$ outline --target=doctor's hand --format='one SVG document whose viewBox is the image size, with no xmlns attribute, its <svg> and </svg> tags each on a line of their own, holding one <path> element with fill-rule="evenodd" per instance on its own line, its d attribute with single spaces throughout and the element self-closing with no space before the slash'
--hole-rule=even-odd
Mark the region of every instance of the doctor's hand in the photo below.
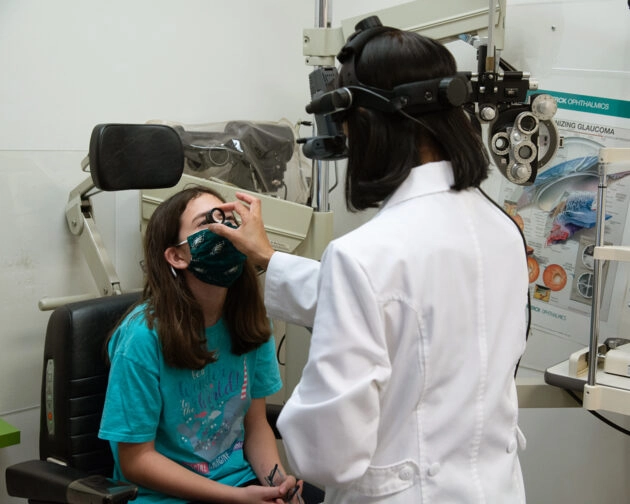
<svg viewBox="0 0 630 504">
<path fill-rule="evenodd" d="M 270 242 L 265 231 L 261 213 L 261 203 L 259 199 L 246 193 L 237 192 L 236 196 L 239 201 L 229 202 L 220 206 L 224 212 L 235 212 L 240 218 L 240 226 L 236 229 L 220 224 L 211 224 L 207 227 L 213 232 L 230 240 L 235 247 L 253 261 L 256 266 L 266 270 L 272 255 L 275 251 Z"/>
</svg>

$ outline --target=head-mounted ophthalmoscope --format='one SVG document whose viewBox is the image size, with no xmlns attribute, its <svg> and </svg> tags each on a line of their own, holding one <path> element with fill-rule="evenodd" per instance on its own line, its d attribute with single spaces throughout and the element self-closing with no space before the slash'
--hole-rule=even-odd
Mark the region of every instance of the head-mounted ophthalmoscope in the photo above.
<svg viewBox="0 0 630 504">
<path fill-rule="evenodd" d="M 382 89 L 365 85 L 356 78 L 355 67 L 355 58 L 371 38 L 388 31 L 399 31 L 395 28 L 383 27 L 376 15 L 357 23 L 355 33 L 349 37 L 348 41 L 336 57 L 342 65 L 341 70 L 348 85 L 341 87 L 337 87 L 338 72 L 335 68 L 329 67 L 317 69 L 309 76 L 312 101 L 306 107 L 307 113 L 315 115 L 318 136 L 306 139 L 299 139 L 298 143 L 303 143 L 303 151 L 306 156 L 313 159 L 341 159 L 347 157 L 347 148 L 342 128 L 345 112 L 354 107 L 362 107 L 387 113 L 404 112 L 408 114 L 420 114 L 462 105 L 470 99 L 471 88 L 466 74 L 459 74 L 452 76 L 402 84 L 390 90 Z"/>
</svg>

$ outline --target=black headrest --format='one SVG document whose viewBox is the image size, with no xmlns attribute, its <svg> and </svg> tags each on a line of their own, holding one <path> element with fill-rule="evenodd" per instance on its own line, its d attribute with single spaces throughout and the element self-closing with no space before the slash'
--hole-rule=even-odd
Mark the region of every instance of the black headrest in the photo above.
<svg viewBox="0 0 630 504">
<path fill-rule="evenodd" d="M 184 166 L 184 156 L 182 143 L 180 137 L 174 129 L 167 125 L 147 124 L 99 124 L 93 129 L 90 141 L 89 154 L 90 171 L 94 183 L 97 188 L 107 191 L 134 189 L 147 189 L 171 187 L 177 184 L 182 174 Z"/>
</svg>

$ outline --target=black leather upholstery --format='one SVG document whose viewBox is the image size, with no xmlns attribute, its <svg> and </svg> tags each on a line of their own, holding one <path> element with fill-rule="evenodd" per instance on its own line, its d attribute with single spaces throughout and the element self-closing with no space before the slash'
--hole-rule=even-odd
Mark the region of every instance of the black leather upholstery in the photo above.
<svg viewBox="0 0 630 504">
<path fill-rule="evenodd" d="M 92 129 L 89 151 L 90 174 L 96 187 L 106 191 L 161 188 L 172 187 L 180 180 L 184 167 L 184 152 L 182 142 L 176 130 L 166 125 L 150 124 L 99 124 Z"/>
<path fill-rule="evenodd" d="M 40 418 L 40 458 L 44 460 L 51 458 L 88 473 L 112 474 L 113 461 L 108 443 L 97 438 L 107 384 L 108 369 L 104 345 L 106 337 L 130 306 L 140 298 L 138 292 L 117 296 L 111 296 L 63 306 L 53 312 L 49 321 L 45 346 L 42 385 L 42 410 Z M 54 361 L 53 414 L 54 431 L 49 433 L 46 403 L 46 371 L 49 360 Z"/>
<path fill-rule="evenodd" d="M 136 495 L 136 488 L 129 485 L 119 485 L 107 477 L 112 474 L 113 462 L 109 444 L 97 437 L 107 384 L 108 371 L 104 344 L 107 336 L 130 306 L 139 299 L 139 292 L 115 296 L 109 296 L 70 304 L 57 308 L 48 321 L 44 352 L 40 423 L 40 460 L 33 460 L 10 466 L 6 471 L 6 484 L 9 495 L 30 499 L 30 503 L 124 503 Z"/>
</svg>

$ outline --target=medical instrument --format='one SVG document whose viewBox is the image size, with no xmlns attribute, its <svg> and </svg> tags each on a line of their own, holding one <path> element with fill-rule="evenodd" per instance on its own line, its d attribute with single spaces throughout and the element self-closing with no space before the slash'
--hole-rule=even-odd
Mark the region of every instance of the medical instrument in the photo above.
<svg viewBox="0 0 630 504">
<path fill-rule="evenodd" d="M 342 159 L 348 155 L 342 130 L 343 111 L 353 107 L 367 107 L 391 113 L 421 114 L 449 107 L 462 106 L 482 129 L 485 144 L 493 162 L 504 176 L 513 183 L 521 185 L 532 185 L 538 171 L 549 163 L 563 142 L 553 120 L 557 107 L 556 99 L 546 94 L 527 94 L 539 86 L 527 73 L 518 71 L 499 59 L 491 34 L 495 25 L 493 17 L 495 2 L 490 0 L 487 11 L 489 15 L 488 29 L 490 34 L 488 44 L 478 44 L 478 72 L 466 72 L 448 79 L 412 83 L 389 90 L 371 88 L 359 82 L 354 71 L 354 58 L 372 37 L 392 29 L 382 24 L 378 16 L 373 15 L 360 21 L 337 55 L 346 79 L 354 84 L 345 88 L 335 89 L 337 69 L 331 66 L 317 68 L 310 76 L 312 101 L 305 110 L 314 114 L 318 132 L 314 137 L 301 139 L 304 154 L 313 159 Z M 403 15 L 417 14 L 418 2 L 412 2 L 380 12 L 396 21 L 391 26 L 405 26 Z M 498 1 L 499 25 L 505 12 L 505 1 Z M 330 39 L 326 47 L 332 46 L 339 37 L 337 33 L 329 30 Z M 456 34 L 440 32 L 442 38 Z M 305 31 L 305 40 L 311 40 Z M 440 5 L 440 9 L 453 8 Z M 421 28 L 412 31 L 424 32 Z M 319 37 L 322 33 L 312 33 Z M 453 20 L 462 21 L 455 16 Z"/>
<path fill-rule="evenodd" d="M 207 224 L 214 224 L 212 223 L 225 224 L 226 222 L 226 216 L 224 211 L 220 208 L 217 207 L 212 209 L 206 214 L 204 223 Z"/>
<path fill-rule="evenodd" d="M 171 124 L 182 140 L 185 160 L 185 172 L 203 178 L 217 178 L 227 183 L 261 194 L 275 194 L 281 189 L 287 190 L 285 179 L 287 165 L 294 155 L 294 138 L 292 127 L 281 123 L 245 121 L 229 121 L 225 124 L 189 126 L 178 124 Z"/>
</svg>

